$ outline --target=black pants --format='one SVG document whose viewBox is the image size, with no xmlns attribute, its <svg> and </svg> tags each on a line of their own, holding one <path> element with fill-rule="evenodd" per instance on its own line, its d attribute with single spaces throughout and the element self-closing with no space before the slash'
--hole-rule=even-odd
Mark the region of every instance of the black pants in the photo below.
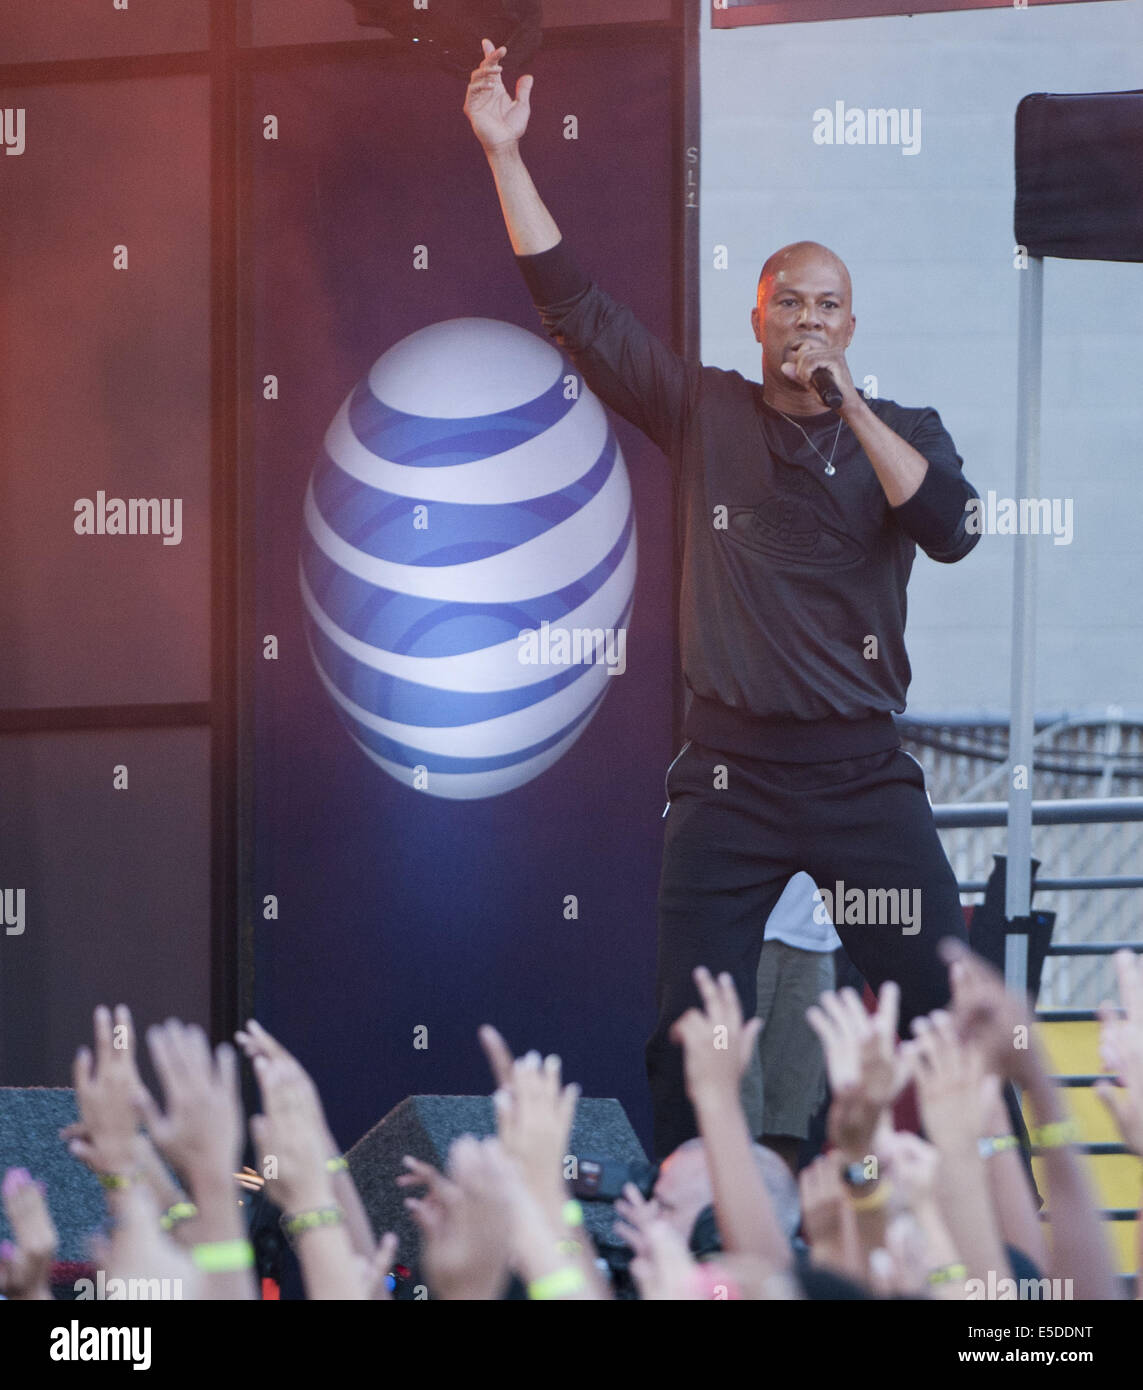
<svg viewBox="0 0 1143 1390">
<path fill-rule="evenodd" d="M 669 804 L 659 896 L 657 1024 L 645 1052 L 653 1103 L 656 1158 L 661 1159 L 698 1130 L 684 1087 L 681 1050 L 667 1035 L 676 1018 L 699 1001 L 691 973 L 697 965 L 732 974 L 747 1019 L 755 1013 L 757 972 L 765 923 L 791 876 L 801 869 L 843 903 L 824 902 L 849 957 L 874 990 L 890 978 L 901 988 L 901 1033 L 907 1037 L 909 1021 L 949 1002 L 948 974 L 935 949 L 944 936 L 967 939 L 956 880 L 937 835 L 918 762 L 899 749 L 822 765 L 769 762 L 728 755 L 691 742 L 667 773 Z M 919 909 L 912 923 L 903 920 L 910 907 Z"/>
</svg>

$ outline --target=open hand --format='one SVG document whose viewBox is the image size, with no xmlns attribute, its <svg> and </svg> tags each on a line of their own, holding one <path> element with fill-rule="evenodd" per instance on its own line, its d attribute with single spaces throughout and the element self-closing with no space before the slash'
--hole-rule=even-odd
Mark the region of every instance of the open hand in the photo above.
<svg viewBox="0 0 1143 1390">
<path fill-rule="evenodd" d="M 94 1053 L 85 1046 L 78 1049 L 73 1065 L 73 1080 L 81 1121 L 61 1132 L 72 1154 L 98 1173 L 122 1175 L 135 1169 L 135 1137 L 138 1131 L 138 1102 L 143 1085 L 135 1062 L 134 1027 L 128 1007 L 119 1004 L 113 1013 L 102 1004 L 93 1011 Z"/>
<path fill-rule="evenodd" d="M 25 1169 L 14 1168 L 8 1170 L 0 1187 L 5 1211 L 14 1239 L 0 1244 L 0 1292 L 12 1301 L 45 1301 L 51 1299 L 50 1271 L 57 1247 L 57 1234 L 41 1188 Z"/>
<path fill-rule="evenodd" d="M 1135 1153 L 1143 1157 L 1143 959 L 1137 959 L 1133 952 L 1124 951 L 1116 953 L 1115 962 L 1122 1008 L 1118 1009 L 1105 1001 L 1098 1010 L 1101 1021 L 1100 1051 L 1104 1065 L 1116 1075 L 1117 1085 L 1107 1081 L 1096 1083 L 1096 1092 L 1115 1120 L 1125 1144 Z"/>
<path fill-rule="evenodd" d="M 541 1062 L 539 1053 L 533 1051 L 513 1063 L 506 1082 L 494 1094 L 498 1133 L 505 1152 L 517 1160 L 531 1191 L 540 1201 L 563 1200 L 564 1186 L 563 1170 L 579 1091 L 578 1084 L 561 1085 L 561 1059 L 553 1055 Z"/>
<path fill-rule="evenodd" d="M 709 1096 L 737 1097 L 742 1077 L 751 1061 L 763 1020 L 756 1017 L 744 1023 L 739 999 L 731 976 L 724 971 L 715 982 L 707 968 L 699 967 L 694 970 L 694 979 L 702 1001 L 702 1010 L 691 1008 L 672 1025 L 669 1037 L 683 1048 L 687 1095 L 693 1104 Z"/>
<path fill-rule="evenodd" d="M 986 1070 L 1025 1086 L 1038 1065 L 1037 1047 L 1026 1002 L 1006 989 L 1003 977 L 986 961 L 954 937 L 940 942 L 941 955 L 949 965 L 952 1000 L 950 1008 L 959 1038 L 978 1045 L 984 1057 Z"/>
<path fill-rule="evenodd" d="M 472 73 L 463 108 L 482 146 L 488 153 L 514 145 L 523 137 L 530 115 L 530 94 L 534 80 L 531 75 L 523 75 L 517 80 L 515 100 L 509 95 L 503 83 L 500 61 L 508 52 L 505 47 L 495 48 L 488 39 L 482 39 L 484 58 Z"/>
<path fill-rule="evenodd" d="M 311 1095 L 312 1083 L 298 1063 L 286 1054 L 272 1060 L 261 1054 L 254 1057 L 254 1070 L 262 1096 L 263 1114 L 250 1117 L 250 1131 L 261 1162 L 266 1195 L 284 1211 L 303 1211 L 329 1206 L 333 1204 L 333 1182 L 325 1164 L 328 1156 L 325 1133 L 315 1121 Z"/>
<path fill-rule="evenodd" d="M 162 1026 L 149 1029 L 147 1035 L 149 1051 L 164 1092 L 165 1112 L 145 1089 L 140 1087 L 139 1106 L 154 1144 L 191 1186 L 229 1181 L 239 1162 L 243 1143 L 243 1117 L 238 1085 L 237 1057 L 232 1047 L 221 1043 L 212 1055 L 205 1033 L 196 1025 L 187 1025 L 172 1019 Z"/>
<path fill-rule="evenodd" d="M 406 1198 L 406 1204 L 422 1233 L 424 1270 L 434 1294 L 445 1300 L 489 1300 L 498 1298 L 506 1285 L 516 1219 L 512 1187 L 520 1184 L 519 1174 L 497 1139 L 478 1140 L 466 1134 L 450 1146 L 447 1177 L 429 1164 L 406 1156 L 404 1161 L 409 1171 L 397 1179 L 400 1186 L 423 1185 L 428 1189 L 422 1198 Z"/>
<path fill-rule="evenodd" d="M 832 1098 L 829 1120 L 831 1142 L 847 1154 L 862 1156 L 869 1152 L 879 1120 L 900 1094 L 910 1076 L 910 1057 L 897 1045 L 897 1024 L 899 1009 L 899 987 L 889 980 L 880 989 L 877 1012 L 869 1014 L 857 993 L 851 989 L 822 993 L 818 1005 L 808 1008 L 805 1016 L 823 1044 Z"/>
</svg>

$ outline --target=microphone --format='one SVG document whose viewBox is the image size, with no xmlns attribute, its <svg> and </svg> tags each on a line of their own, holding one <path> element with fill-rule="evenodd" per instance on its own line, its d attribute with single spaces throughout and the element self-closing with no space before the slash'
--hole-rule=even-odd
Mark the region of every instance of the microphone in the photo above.
<svg viewBox="0 0 1143 1390">
<path fill-rule="evenodd" d="M 832 410 L 836 410 L 841 406 L 843 399 L 842 393 L 829 369 L 824 367 L 819 367 L 812 372 L 810 380 L 813 387 L 825 405 Z"/>
</svg>

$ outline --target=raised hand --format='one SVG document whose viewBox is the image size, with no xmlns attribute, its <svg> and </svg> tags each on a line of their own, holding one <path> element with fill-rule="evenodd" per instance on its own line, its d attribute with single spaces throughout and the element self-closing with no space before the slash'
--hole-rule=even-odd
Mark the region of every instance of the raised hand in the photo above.
<svg viewBox="0 0 1143 1390">
<path fill-rule="evenodd" d="M 159 1223 L 160 1209 L 152 1189 L 148 1185 L 132 1184 L 123 1194 L 117 1209 L 114 1233 L 103 1257 L 109 1280 L 176 1280 L 177 1297 L 187 1300 L 204 1298 L 206 1281 L 185 1249 L 162 1231 Z"/>
<path fill-rule="evenodd" d="M 12 1301 L 45 1301 L 51 1299 L 50 1271 L 57 1247 L 57 1234 L 41 1188 L 24 1168 L 8 1169 L 0 1187 L 4 1208 L 14 1239 L 0 1244 L 0 1293 Z"/>
<path fill-rule="evenodd" d="M 102 1004 L 93 1011 L 94 1053 L 85 1046 L 78 1049 L 73 1065 L 73 1080 L 81 1121 L 61 1132 L 72 1154 L 100 1174 L 121 1176 L 134 1172 L 137 1166 L 136 1137 L 138 1130 L 138 1102 L 143 1088 L 135 1060 L 134 1027 L 129 1009 L 120 1004 L 113 1013 Z"/>
<path fill-rule="evenodd" d="M 341 1156 L 336 1140 L 329 1127 L 317 1086 L 298 1060 L 258 1022 L 252 1019 L 234 1035 L 236 1040 L 253 1065 L 259 1057 L 272 1061 L 281 1061 L 293 1068 L 296 1101 L 307 1109 L 309 1114 L 308 1125 L 313 1132 L 322 1135 L 326 1160 L 337 1160 Z M 344 1167 L 339 1167 L 334 1176 L 333 1186 L 336 1199 L 342 1208 L 355 1252 L 366 1261 L 366 1266 L 371 1270 L 383 1254 L 374 1239 L 371 1225 L 351 1175 Z M 276 1204 L 282 1205 L 270 1188 L 267 1194 Z M 369 1287 L 373 1286 L 372 1276 L 368 1276 Z"/>
<path fill-rule="evenodd" d="M 317 1087 L 300 1062 L 256 1020 L 251 1019 L 243 1030 L 237 1031 L 234 1036 L 240 1048 L 252 1064 L 260 1057 L 273 1061 L 281 1061 L 291 1064 L 292 1070 L 294 1099 L 308 1110 L 310 1126 L 328 1138 L 329 1158 L 337 1153 L 336 1142 L 331 1135 Z"/>
<path fill-rule="evenodd" d="M 936 1010 L 931 1015 L 914 1020 L 915 1040 L 908 1045 L 910 1053 L 916 1060 L 917 1093 L 925 1130 L 944 1152 L 976 1151 L 977 1142 L 985 1127 L 985 1117 L 993 1108 L 998 1098 L 997 1077 L 987 1071 L 985 1056 L 980 1046 L 959 1040 L 952 1015 L 943 1010 Z"/>
<path fill-rule="evenodd" d="M 857 1236 L 853 1213 L 845 1198 L 836 1153 L 819 1155 L 798 1174 L 799 1194 L 805 1235 L 813 1262 L 861 1278 L 863 1274 L 857 1256 Z"/>
<path fill-rule="evenodd" d="M 165 1112 L 145 1089 L 140 1087 L 138 1104 L 155 1145 L 195 1191 L 201 1186 L 230 1184 L 240 1159 L 243 1142 L 243 1117 L 238 1085 L 237 1058 L 232 1047 L 221 1043 L 212 1055 L 205 1033 L 196 1025 L 186 1025 L 175 1019 L 148 1030 L 147 1041 L 152 1061 L 163 1088 Z"/>
<path fill-rule="evenodd" d="M 619 1219 L 614 1226 L 615 1233 L 629 1246 L 636 1256 L 648 1253 L 647 1232 L 652 1224 L 663 1216 L 656 1197 L 645 1198 L 635 1183 L 627 1183 L 624 1188 L 623 1195 L 616 1199 L 614 1206 Z"/>
<path fill-rule="evenodd" d="M 822 993 L 818 1005 L 809 1007 L 805 1016 L 823 1044 L 832 1097 L 829 1120 L 831 1142 L 850 1157 L 865 1155 L 870 1149 L 878 1122 L 900 1093 L 910 1076 L 909 1055 L 898 1047 L 896 1034 L 899 1009 L 899 988 L 890 980 L 880 988 L 877 1011 L 870 1015 L 853 989 Z"/>
<path fill-rule="evenodd" d="M 250 1117 L 250 1132 L 266 1178 L 265 1192 L 299 1228 L 285 1227 L 298 1255 L 308 1299 L 315 1300 L 362 1300 L 376 1296 L 377 1272 L 372 1263 L 375 1252 L 355 1252 L 342 1208 L 335 1198 L 334 1178 L 327 1167 L 327 1135 L 314 1117 L 312 1083 L 299 1064 L 284 1051 L 272 1060 L 261 1053 L 252 1059 L 265 1113 Z"/>
<path fill-rule="evenodd" d="M 432 1292 L 445 1301 L 498 1299 L 507 1282 L 516 1217 L 511 1189 L 520 1177 L 497 1140 L 479 1141 L 466 1134 L 451 1144 L 448 1161 L 448 1177 L 428 1164 L 407 1156 L 404 1161 L 410 1171 L 397 1179 L 400 1186 L 423 1185 L 428 1189 L 422 1198 L 406 1197 L 406 1204 L 422 1233 L 424 1270 Z"/>
<path fill-rule="evenodd" d="M 895 1189 L 905 1208 L 890 1223 L 887 1233 L 887 1247 L 899 1273 L 898 1293 L 930 1293 L 939 1300 L 964 1299 L 966 1291 L 965 1280 L 954 1267 L 962 1263 L 958 1251 L 942 1212 L 939 1197 L 941 1158 L 936 1146 L 909 1132 L 896 1132 L 886 1137 L 883 1148 Z M 933 1270 L 942 1270 L 947 1276 L 931 1287 L 926 1276 Z"/>
<path fill-rule="evenodd" d="M 574 1115 L 581 1088 L 575 1084 L 561 1085 L 561 1059 L 553 1054 L 542 1060 L 535 1050 L 516 1060 L 503 1037 L 489 1024 L 478 1029 L 478 1036 L 498 1088 L 493 1096 L 499 1138 L 506 1153 L 519 1163 L 526 1182 L 536 1198 L 557 1215 L 567 1195 L 563 1173 Z"/>
<path fill-rule="evenodd" d="M 523 75 L 517 80 L 515 100 L 510 96 L 504 86 L 500 61 L 506 54 L 506 47 L 495 48 L 488 39 L 482 39 L 484 58 L 472 73 L 463 108 L 481 145 L 488 153 L 517 144 L 525 132 L 530 114 L 530 94 L 534 80 L 531 75 Z"/>
<path fill-rule="evenodd" d="M 565 1193 L 563 1170 L 576 1105 L 581 1090 L 576 1084 L 561 1085 L 561 1059 L 550 1055 L 542 1063 L 538 1052 L 533 1051 L 513 1063 L 508 1079 L 494 1094 L 498 1133 L 505 1151 L 519 1163 L 526 1182 L 535 1197 L 546 1204 L 551 1202 L 562 1203 Z"/>
<path fill-rule="evenodd" d="M 250 1131 L 261 1162 L 266 1195 L 284 1211 L 297 1211 L 333 1204 L 333 1181 L 326 1167 L 327 1151 L 325 1132 L 315 1121 L 310 1081 L 298 1063 L 287 1054 L 271 1059 L 257 1054 L 253 1064 L 262 1097 L 264 1114 L 250 1117 Z"/>
<path fill-rule="evenodd" d="M 703 1299 L 705 1294 L 699 1281 L 700 1269 L 681 1234 L 662 1216 L 651 1217 L 644 1227 L 639 1252 L 631 1262 L 630 1272 L 642 1298 L 647 1301 L 678 1301 Z"/>
<path fill-rule="evenodd" d="M 1123 951 L 1116 954 L 1115 961 L 1122 1009 L 1105 1002 L 1100 1008 L 1101 1029 L 1100 1050 L 1104 1065 L 1116 1075 L 1118 1085 L 1107 1081 L 1097 1083 L 1095 1091 L 1115 1120 L 1125 1144 L 1135 1153 L 1143 1157 L 1143 959 L 1137 959 L 1133 952 Z"/>
<path fill-rule="evenodd" d="M 909 1208 L 915 1212 L 935 1201 L 939 1156 L 936 1147 L 914 1134 L 906 1132 L 894 1132 L 885 1145 L 887 1161 L 898 1193 Z"/>
<path fill-rule="evenodd" d="M 1025 1087 L 1038 1068 L 1038 1050 L 1026 1004 L 1006 989 L 1003 977 L 988 963 L 953 937 L 940 942 L 940 951 L 950 970 L 951 1010 L 958 1034 L 963 1041 L 976 1043 L 983 1054 L 986 1070 Z"/>
<path fill-rule="evenodd" d="M 711 1178 L 716 1218 L 723 1248 L 729 1252 L 760 1256 L 778 1270 L 787 1268 L 792 1257 L 789 1244 L 777 1220 L 766 1185 L 754 1159 L 751 1138 L 740 1095 L 741 1079 L 751 1060 L 763 1020 L 755 1017 L 744 1024 L 740 1002 L 731 976 L 723 972 L 716 983 L 707 969 L 698 966 L 693 975 L 704 1008 L 687 1010 L 672 1026 L 669 1037 L 683 1047 L 686 1090 L 694 1110 Z"/>
<path fill-rule="evenodd" d="M 393 1301 L 393 1295 L 388 1283 L 388 1277 L 395 1259 L 398 1247 L 398 1237 L 390 1231 L 383 1236 L 372 1256 L 354 1254 L 358 1280 L 370 1301 Z"/>
<path fill-rule="evenodd" d="M 672 1025 L 669 1037 L 683 1048 L 687 1095 L 694 1105 L 704 1095 L 737 1096 L 742 1076 L 750 1063 L 763 1020 L 756 1017 L 744 1023 L 739 999 L 731 976 L 724 971 L 716 982 L 707 969 L 698 966 L 693 974 L 702 1002 L 702 1010 L 691 1008 Z"/>
</svg>

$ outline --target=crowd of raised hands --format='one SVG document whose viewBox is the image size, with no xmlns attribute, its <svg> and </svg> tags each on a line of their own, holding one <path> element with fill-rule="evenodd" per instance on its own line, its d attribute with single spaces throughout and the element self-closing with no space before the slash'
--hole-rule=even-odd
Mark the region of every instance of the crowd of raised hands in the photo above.
<svg viewBox="0 0 1143 1390">
<path fill-rule="evenodd" d="M 1054 1297 L 1109 1300 L 1120 1296 L 1110 1251 L 1066 1112 L 1024 1005 L 985 962 L 952 940 L 943 946 L 950 971 L 951 1005 L 915 1022 L 911 1039 L 897 1039 L 897 986 L 886 984 L 872 1013 L 852 990 L 824 994 L 807 1015 L 824 1049 L 830 1085 L 828 1149 L 800 1172 L 801 1239 L 793 1243 L 779 1221 L 740 1102 L 740 1085 L 761 1024 L 744 1020 L 731 979 L 695 971 L 700 1001 L 674 1025 L 706 1161 L 720 1250 L 699 1258 L 656 1199 L 629 1185 L 617 1205 L 616 1232 L 631 1250 L 630 1277 L 643 1299 L 987 1298 L 1028 1275 L 1053 1281 Z M 80 1048 L 73 1069 L 79 1119 L 59 1136 L 73 1157 L 97 1174 L 112 1221 L 91 1252 L 108 1280 L 176 1280 L 183 1299 L 252 1299 L 260 1296 L 236 1177 L 246 1144 L 237 1049 L 224 1043 L 212 1050 L 202 1029 L 175 1021 L 147 1030 L 146 1045 L 162 1091 L 162 1104 L 145 1088 L 138 1069 L 133 1019 L 123 1006 L 94 1012 L 94 1049 Z M 560 1060 L 531 1052 L 516 1060 L 494 1028 L 479 1032 L 494 1078 L 495 1137 L 460 1137 L 450 1147 L 445 1172 L 409 1156 L 397 1182 L 421 1236 L 414 1263 L 430 1298 L 496 1300 L 515 1287 L 536 1300 L 609 1299 L 614 1291 L 569 1187 L 576 1160 L 568 1148 L 579 1088 L 563 1083 Z M 248 1120 L 265 1194 L 278 1208 L 310 1299 L 390 1299 L 397 1237 L 375 1237 L 312 1081 L 299 1062 L 254 1021 L 235 1036 L 258 1081 L 262 1111 Z M 1096 1087 L 1130 1151 L 1143 1157 L 1143 962 L 1125 951 L 1116 957 L 1120 1003 L 1101 1006 L 1103 1061 L 1113 1078 Z M 0 1248 L 0 1291 L 9 1299 L 49 1299 L 56 1238 L 43 1186 L 21 1167 L 5 1174 L 1 1192 L 13 1239 Z M 1051 1221 L 1046 1240 L 1028 1170 L 1003 1099 L 1006 1082 L 1022 1091 Z M 912 1082 L 925 1138 L 893 1128 L 893 1105 Z"/>
</svg>

